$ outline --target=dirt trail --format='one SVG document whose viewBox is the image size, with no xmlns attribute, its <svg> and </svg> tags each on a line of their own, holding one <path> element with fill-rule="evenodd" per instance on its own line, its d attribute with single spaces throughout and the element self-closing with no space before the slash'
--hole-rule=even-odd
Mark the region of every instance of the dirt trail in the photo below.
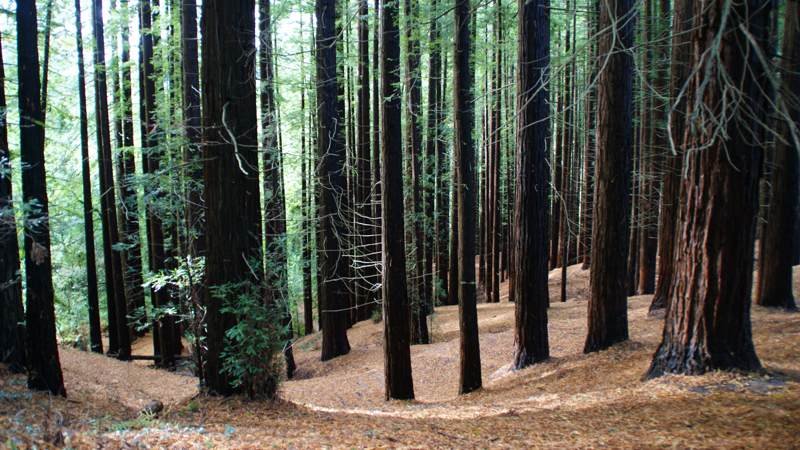
<svg viewBox="0 0 800 450">
<path fill-rule="evenodd" d="M 185 376 L 132 363 L 121 362 L 105 356 L 62 347 L 59 352 L 67 391 L 70 398 L 79 397 L 81 401 L 96 402 L 116 402 L 130 410 L 139 411 L 149 402 L 153 400 L 161 401 L 166 408 L 183 403 L 198 394 L 198 383 L 196 378 Z"/>
</svg>

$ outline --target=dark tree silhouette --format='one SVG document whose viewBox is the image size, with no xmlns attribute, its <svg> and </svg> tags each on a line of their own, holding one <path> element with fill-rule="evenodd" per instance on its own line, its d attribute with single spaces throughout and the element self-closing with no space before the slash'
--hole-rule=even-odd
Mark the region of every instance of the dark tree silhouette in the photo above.
<svg viewBox="0 0 800 450">
<path fill-rule="evenodd" d="M 409 302 L 406 281 L 406 271 L 402 169 L 401 95 L 399 90 L 400 54 L 400 37 L 397 23 L 398 9 L 397 2 L 381 0 L 381 95 L 384 100 L 381 104 L 381 154 L 383 173 L 382 217 L 383 264 L 384 340 L 385 394 L 387 399 L 414 399 L 410 353 Z"/>
<path fill-rule="evenodd" d="M 109 354 L 116 354 L 119 359 L 124 360 L 130 359 L 131 352 L 127 305 L 124 286 L 122 254 L 115 249 L 121 244 L 117 218 L 113 168 L 113 159 L 111 147 L 106 77 L 104 38 L 104 28 L 102 10 L 102 0 L 92 0 L 92 19 L 94 39 L 95 95 L 97 142 L 100 164 L 101 217 L 104 240 L 103 246 L 109 330 Z"/>
<path fill-rule="evenodd" d="M 516 159 L 516 181 L 514 219 L 514 243 L 518 246 L 513 253 L 513 273 L 524 275 L 511 279 L 514 284 L 515 320 L 515 345 L 513 367 L 519 369 L 549 357 L 547 310 L 549 301 L 548 284 L 548 222 L 549 168 L 547 162 L 549 135 L 549 112 L 547 84 L 549 80 L 550 22 L 549 0 L 528 1 L 519 0 L 518 32 L 517 93 L 518 129 Z"/>
<path fill-rule="evenodd" d="M 692 24 L 694 0 L 676 0 L 673 13 L 673 23 L 669 89 L 670 95 L 669 128 L 671 147 L 677 153 L 667 152 L 664 156 L 660 206 L 656 285 L 650 309 L 651 313 L 665 308 L 674 272 L 675 237 L 680 200 L 681 176 L 683 164 L 683 156 L 680 151 L 684 133 L 686 96 L 679 94 L 683 88 L 690 71 L 691 43 L 689 34 Z"/>
<path fill-rule="evenodd" d="M 632 95 L 633 59 L 631 51 L 634 33 L 633 1 L 629 0 L 614 0 L 600 4 L 600 28 L 605 31 L 600 38 L 598 53 L 604 65 L 598 79 L 596 179 L 591 256 L 592 265 L 590 274 L 591 294 L 588 305 L 588 333 L 583 352 L 598 351 L 628 338 L 626 273 L 627 265 L 631 169 L 633 100 Z"/>
<path fill-rule="evenodd" d="M 5 74 L 3 62 L 2 47 L 0 43 L 0 217 L 0 278 L 0 326 L 0 362 L 7 364 L 12 372 L 23 372 L 25 365 L 25 339 L 24 316 L 18 240 L 12 189 L 10 155 L 7 130 L 7 108 L 5 94 Z"/>
<path fill-rule="evenodd" d="M 316 71 L 318 128 L 317 132 L 319 197 L 320 239 L 318 243 L 321 281 L 319 297 L 323 338 L 321 357 L 323 361 L 348 353 L 351 349 L 346 335 L 349 319 L 350 294 L 345 283 L 346 266 L 340 240 L 346 233 L 345 218 L 340 215 L 341 199 L 346 196 L 346 184 L 344 174 L 345 151 L 341 126 L 343 122 L 339 112 L 336 43 L 336 0 L 316 0 Z"/>
<path fill-rule="evenodd" d="M 32 389 L 47 390 L 56 395 L 66 396 L 60 364 L 56 335 L 47 189 L 45 172 L 42 105 L 40 93 L 36 6 L 34 0 L 17 0 L 17 41 L 19 90 L 18 94 L 20 118 L 20 135 L 23 199 L 27 206 L 24 233 L 26 289 L 26 359 L 28 374 L 28 387 Z"/>
<path fill-rule="evenodd" d="M 84 235 L 85 241 L 87 282 L 87 295 L 90 335 L 90 345 L 93 352 L 103 353 L 99 307 L 99 299 L 97 283 L 97 274 L 95 248 L 94 227 L 89 149 L 88 121 L 84 63 L 81 12 L 80 0 L 75 0 L 76 39 L 78 58 L 78 83 L 80 118 L 83 200 Z"/>
<path fill-rule="evenodd" d="M 203 154 L 206 231 L 206 292 L 202 295 L 206 302 L 206 347 L 204 374 L 206 386 L 213 392 L 225 395 L 237 392 L 231 384 L 231 375 L 223 370 L 222 352 L 225 344 L 225 334 L 237 321 L 231 312 L 221 312 L 223 300 L 213 295 L 213 287 L 231 286 L 245 295 L 258 294 L 261 290 L 263 274 L 260 191 L 259 187 L 255 66 L 255 0 L 205 0 L 201 24 L 202 46 L 202 110 Z"/>
<path fill-rule="evenodd" d="M 259 0 L 259 30 L 260 34 L 259 65 L 262 85 L 260 94 L 262 111 L 261 120 L 263 137 L 262 148 L 262 163 L 264 170 L 264 191 L 265 203 L 264 207 L 265 223 L 267 282 L 268 301 L 277 307 L 283 316 L 283 324 L 288 331 L 284 345 L 284 353 L 287 377 L 291 379 L 296 368 L 291 342 L 291 314 L 289 305 L 287 264 L 285 199 L 283 177 L 283 157 L 279 141 L 279 126 L 275 100 L 274 79 L 272 62 L 273 58 L 271 30 L 270 0 Z"/>
<path fill-rule="evenodd" d="M 471 10 L 470 0 L 456 0 L 454 9 L 455 31 L 455 52 L 453 68 L 454 92 L 454 150 L 457 171 L 458 227 L 458 286 L 460 341 L 460 372 L 459 393 L 464 394 L 480 388 L 482 384 L 477 318 L 475 272 L 476 236 L 475 230 L 476 204 L 476 194 L 475 147 L 472 135 L 474 120 L 474 110 L 472 52 L 472 38 L 470 26 L 473 14 Z"/>
<path fill-rule="evenodd" d="M 772 192 L 764 236 L 764 242 L 759 286 L 761 291 L 757 293 L 758 305 L 795 310 L 796 306 L 792 288 L 792 268 L 796 243 L 800 238 L 794 229 L 799 207 L 798 202 L 800 198 L 800 159 L 797 154 L 800 149 L 800 105 L 797 98 L 800 93 L 800 32 L 800 3 L 796 0 L 787 0 L 784 27 L 783 50 L 781 54 L 782 88 L 779 101 L 787 108 L 780 122 L 780 136 L 775 144 L 774 165 L 772 171 Z"/>
</svg>

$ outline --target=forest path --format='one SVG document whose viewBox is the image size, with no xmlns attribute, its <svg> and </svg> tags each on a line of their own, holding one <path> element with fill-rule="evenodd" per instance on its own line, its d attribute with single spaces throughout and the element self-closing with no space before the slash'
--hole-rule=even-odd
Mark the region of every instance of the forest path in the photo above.
<svg viewBox="0 0 800 450">
<path fill-rule="evenodd" d="M 95 404 L 99 402 L 104 403 L 108 402 L 138 412 L 150 402 L 156 400 L 162 402 L 166 409 L 184 403 L 198 394 L 198 384 L 196 378 L 156 369 L 138 364 L 123 362 L 101 355 L 61 346 L 59 352 L 67 390 L 70 400 Z"/>
</svg>

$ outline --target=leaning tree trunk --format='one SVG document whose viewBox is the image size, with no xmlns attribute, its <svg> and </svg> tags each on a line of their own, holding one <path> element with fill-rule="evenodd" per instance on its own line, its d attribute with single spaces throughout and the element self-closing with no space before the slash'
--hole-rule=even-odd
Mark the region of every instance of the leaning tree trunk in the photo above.
<svg viewBox="0 0 800 450">
<path fill-rule="evenodd" d="M 482 384 L 477 318 L 475 272 L 475 220 L 476 203 L 475 148 L 472 136 L 474 121 L 474 109 L 473 82 L 471 21 L 472 13 L 469 0 L 456 0 L 454 11 L 456 32 L 453 69 L 454 87 L 454 145 L 458 182 L 456 190 L 458 201 L 458 284 L 460 343 L 460 372 L 459 393 L 464 394 L 480 388 Z"/>
<path fill-rule="evenodd" d="M 22 372 L 25 367 L 25 342 L 24 313 L 22 301 L 22 283 L 20 269 L 19 248 L 12 192 L 10 153 L 8 141 L 6 115 L 7 109 L 5 95 L 5 76 L 2 51 L 0 44 L 0 112 L 0 168 L 0 217 L 0 276 L 0 335 L 0 362 L 7 364 L 12 372 Z"/>
<path fill-rule="evenodd" d="M 549 25 L 550 21 L 549 0 L 528 1 L 519 0 L 519 15 L 518 22 L 519 44 L 517 70 L 517 91 L 518 127 L 516 161 L 516 181 L 514 219 L 514 243 L 518 246 L 513 253 L 513 273 L 525 275 L 513 277 L 515 310 L 515 333 L 514 368 L 519 369 L 549 357 L 547 310 L 549 301 L 548 284 L 548 222 L 549 170 L 547 162 L 549 135 L 549 113 L 547 82 L 549 69 L 550 39 Z"/>
<path fill-rule="evenodd" d="M 797 97 L 800 93 L 800 29 L 800 2 L 796 0 L 788 0 L 785 14 L 783 48 L 781 61 L 783 70 L 781 80 L 783 84 L 777 103 L 785 109 L 780 122 L 780 137 L 776 140 L 774 166 L 772 170 L 772 196 L 769 207 L 767 224 L 763 237 L 764 241 L 760 279 L 760 290 L 757 294 L 758 305 L 795 310 L 796 306 L 792 288 L 792 268 L 796 243 L 800 238 L 794 229 L 799 207 L 798 202 L 800 195 L 800 159 L 798 155 L 800 148 L 800 105 Z"/>
<path fill-rule="evenodd" d="M 383 222 L 382 235 L 384 249 L 383 258 L 384 341 L 385 393 L 386 399 L 414 399 L 410 354 L 409 303 L 406 281 L 406 269 L 402 174 L 402 163 L 401 96 L 399 91 L 400 37 L 397 24 L 398 9 L 397 2 L 381 1 L 381 96 L 385 99 L 381 104 L 382 127 L 381 132 L 381 154 L 383 173 L 382 218 Z"/>
<path fill-rule="evenodd" d="M 723 0 L 694 4 L 691 38 L 693 43 L 691 62 L 694 71 L 688 81 L 686 114 L 687 120 L 683 151 L 690 152 L 681 185 L 682 203 L 679 210 L 673 277 L 670 287 L 662 341 L 654 356 L 647 376 L 654 377 L 665 373 L 700 374 L 717 369 L 760 370 L 752 339 L 750 316 L 756 215 L 758 210 L 758 180 L 762 154 L 759 142 L 753 141 L 753 137 L 762 135 L 750 117 L 766 117 L 765 99 L 761 85 L 765 76 L 765 69 L 756 55 L 762 49 L 752 48 L 765 40 L 771 2 L 767 0 L 750 0 L 735 5 Z"/>
<path fill-rule="evenodd" d="M 630 16 L 633 10 L 633 0 L 614 0 L 601 4 L 600 29 L 607 30 L 600 38 L 598 54 L 605 65 L 598 80 L 598 95 L 596 179 L 591 257 L 591 294 L 588 305 L 588 332 L 584 348 L 585 353 L 601 350 L 628 338 L 626 275 L 627 265 L 631 170 L 632 138 L 632 96 L 633 58 L 631 54 L 634 32 L 634 21 Z"/>
<path fill-rule="evenodd" d="M 40 94 L 36 8 L 34 0 L 18 0 L 17 5 L 17 21 L 20 135 L 23 199 L 26 204 L 35 205 L 26 214 L 24 233 L 26 289 L 26 358 L 28 374 L 28 385 L 30 389 L 47 390 L 56 395 L 66 396 L 57 346 L 51 259 L 48 203 L 44 155 L 43 118 Z"/>
<path fill-rule="evenodd" d="M 342 262 L 344 256 L 340 241 L 346 234 L 346 225 L 340 215 L 340 197 L 346 194 L 346 183 L 344 177 L 345 151 L 341 128 L 342 120 L 338 104 L 338 88 L 336 44 L 336 13 L 335 0 L 316 0 L 315 10 L 317 23 L 316 50 L 318 134 L 317 145 L 319 162 L 317 166 L 320 195 L 319 213 L 321 230 L 319 246 L 320 274 L 323 278 L 320 291 L 320 303 L 323 338 L 321 356 L 323 361 L 348 353 L 350 349 L 347 334 L 349 319 L 350 294 L 345 283 L 347 268 Z"/>
</svg>

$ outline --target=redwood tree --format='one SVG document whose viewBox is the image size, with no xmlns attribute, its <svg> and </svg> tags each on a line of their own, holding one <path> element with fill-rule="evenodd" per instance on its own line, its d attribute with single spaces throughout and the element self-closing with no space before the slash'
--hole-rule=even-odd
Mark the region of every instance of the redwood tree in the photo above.
<svg viewBox="0 0 800 450">
<path fill-rule="evenodd" d="M 516 178 L 514 224 L 514 243 L 518 246 L 513 253 L 513 272 L 522 276 L 513 277 L 515 310 L 515 333 L 514 368 L 519 369 L 549 357 L 547 310 L 549 301 L 548 284 L 548 232 L 549 167 L 547 163 L 548 147 L 550 133 L 548 95 L 550 40 L 550 19 L 549 0 L 526 1 L 519 0 L 518 30 L 519 40 L 517 71 L 517 95 L 518 125 L 516 160 Z"/>
<path fill-rule="evenodd" d="M 338 103 L 338 90 L 336 42 L 336 0 L 316 0 L 316 64 L 318 133 L 317 137 L 318 163 L 320 235 L 319 248 L 320 274 L 321 278 L 319 297 L 323 338 L 321 356 L 323 361 L 348 353 L 351 349 L 347 337 L 350 297 L 345 281 L 347 270 L 340 241 L 346 233 L 346 225 L 340 213 L 341 196 L 347 195 L 344 170 L 345 151 L 342 126 L 343 122 Z"/>
<path fill-rule="evenodd" d="M 598 78 L 596 178 L 591 255 L 591 294 L 588 305 L 588 333 L 584 348 L 585 353 L 601 350 L 628 338 L 626 275 L 628 248 L 628 221 L 630 198 L 632 143 L 632 101 L 633 59 L 631 51 L 634 33 L 633 0 L 612 0 L 601 4 L 599 21 L 601 30 L 606 30 L 600 38 L 598 54 L 605 64 Z"/>
<path fill-rule="evenodd" d="M 110 134 L 108 101 L 107 94 L 102 0 L 92 0 L 92 19 L 94 37 L 95 99 L 98 153 L 100 170 L 101 214 L 103 234 L 104 235 L 103 246 L 109 325 L 109 354 L 116 354 L 119 359 L 126 360 L 130 358 L 131 353 L 127 306 L 124 285 L 122 256 L 116 248 L 121 244 L 117 219 L 116 202 Z"/>
<path fill-rule="evenodd" d="M 457 173 L 458 225 L 458 288 L 460 340 L 460 372 L 459 393 L 464 394 L 479 389 L 482 385 L 476 302 L 476 283 L 475 270 L 476 236 L 475 231 L 476 201 L 475 147 L 472 135 L 474 122 L 474 110 L 472 52 L 472 37 L 470 28 L 472 16 L 470 0 L 456 0 L 454 9 L 455 29 L 455 43 L 453 71 L 454 87 L 454 144 Z"/>
<path fill-rule="evenodd" d="M 751 47 L 765 40 L 771 1 L 753 0 L 731 4 L 723 0 L 695 3 L 692 10 L 691 53 L 692 74 L 688 81 L 686 109 L 686 132 L 682 147 L 687 152 L 685 174 L 681 181 L 681 194 L 674 261 L 674 275 L 670 285 L 662 341 L 654 356 L 647 376 L 654 377 L 666 373 L 699 374 L 718 369 L 758 370 L 760 365 L 753 346 L 750 317 L 755 223 L 758 207 L 758 182 L 762 153 L 760 144 L 752 138 L 761 134 L 750 118 L 765 116 L 765 96 L 760 86 L 765 76 L 765 70 L 757 55 L 761 50 Z"/>
<path fill-rule="evenodd" d="M 386 399 L 414 399 L 410 353 L 409 302 L 406 281 L 406 271 L 402 169 L 401 95 L 399 91 L 400 39 L 397 22 L 398 10 L 397 2 L 381 0 L 381 96 L 385 99 L 381 104 L 381 155 L 383 171 L 382 219 L 383 261 L 384 345 Z"/>
<path fill-rule="evenodd" d="M 90 345 L 92 351 L 102 353 L 103 349 L 99 311 L 99 305 L 95 248 L 94 227 L 89 150 L 88 120 L 86 95 L 81 12 L 80 0 L 75 0 L 76 37 L 78 60 L 78 82 L 80 121 L 82 172 L 84 233 L 86 257 L 87 289 L 87 295 L 90 335 Z"/>
<path fill-rule="evenodd" d="M 796 306 L 792 288 L 792 268 L 796 243 L 800 238 L 795 232 L 794 227 L 798 212 L 800 193 L 800 159 L 798 155 L 800 148 L 800 105 L 797 101 L 797 96 L 800 91 L 800 31 L 800 9 L 798 0 L 788 0 L 786 6 L 783 45 L 781 60 L 782 74 L 781 78 L 782 86 L 779 103 L 785 105 L 786 110 L 779 124 L 780 134 L 775 146 L 774 163 L 772 170 L 772 193 L 764 236 L 765 244 L 759 284 L 760 290 L 757 294 L 758 305 L 795 310 Z"/>
<path fill-rule="evenodd" d="M 28 374 L 28 388 L 48 391 L 56 395 L 66 396 L 60 364 L 56 335 L 47 189 L 44 155 L 44 135 L 43 116 L 40 92 L 36 9 L 35 0 L 17 0 L 17 39 L 19 87 L 20 138 L 23 199 L 27 206 L 24 233 L 26 289 L 26 358 Z"/>
<path fill-rule="evenodd" d="M 0 333 L 0 362 L 7 364 L 12 372 L 21 372 L 25 365 L 25 352 L 24 341 L 25 337 L 24 320 L 18 239 L 12 192 L 10 154 L 7 131 L 7 108 L 5 96 L 5 76 L 2 51 L 0 44 L 0 218 L 0 278 Z"/>
</svg>

